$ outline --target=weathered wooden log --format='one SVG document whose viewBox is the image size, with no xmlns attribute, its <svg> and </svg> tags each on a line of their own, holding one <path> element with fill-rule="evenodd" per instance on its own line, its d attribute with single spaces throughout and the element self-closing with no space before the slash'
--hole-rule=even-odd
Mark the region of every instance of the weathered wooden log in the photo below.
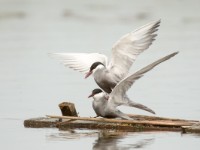
<svg viewBox="0 0 200 150">
<path fill-rule="evenodd" d="M 76 111 L 75 106 L 73 103 L 67 102 L 63 102 L 59 104 L 59 107 L 63 116 L 78 116 Z"/>
<path fill-rule="evenodd" d="M 114 119 L 100 118 L 78 117 L 75 107 L 73 103 L 65 102 L 61 103 L 59 106 L 63 116 L 57 116 L 47 115 L 47 117 L 35 118 L 29 119 L 24 121 L 24 126 L 27 127 L 37 128 L 48 127 L 53 128 L 51 127 L 56 127 L 62 130 L 75 129 L 79 128 L 92 129 L 110 129 L 114 130 L 133 131 L 181 131 L 185 133 L 191 132 L 198 133 L 200 132 L 200 122 L 196 120 L 189 120 L 179 119 L 169 118 L 150 116 L 139 115 L 127 114 L 131 117 L 135 119 L 136 120 L 124 120 Z"/>
<path fill-rule="evenodd" d="M 102 122 L 90 121 L 80 120 L 76 120 L 71 122 L 65 121 L 57 124 L 57 126 L 59 129 L 60 130 L 79 129 L 87 129 L 104 130 L 113 130 L 129 132 L 150 131 L 181 131 L 181 128 L 179 127 L 163 127 L 165 126 L 160 127 L 156 126 L 140 124 L 135 124 L 117 123 L 112 123 Z"/>
<path fill-rule="evenodd" d="M 182 132 L 185 133 L 200 133 L 200 122 L 198 123 L 196 123 L 191 126 L 182 126 Z"/>
<path fill-rule="evenodd" d="M 34 118 L 25 120 L 24 122 L 24 126 L 30 128 L 51 128 L 56 127 L 58 122 L 59 122 L 59 119 L 57 118 L 51 118 L 41 117 L 37 117 L 39 118 Z"/>
<path fill-rule="evenodd" d="M 80 117 L 63 116 L 57 116 L 47 115 L 47 117 L 53 118 L 70 119 L 77 120 L 92 121 L 108 123 L 117 123 L 132 124 L 136 124 L 149 125 L 160 126 L 171 127 L 169 126 L 173 127 L 190 126 L 194 124 L 193 122 L 187 121 L 175 121 L 167 120 L 169 121 L 163 120 L 164 121 L 160 120 L 155 120 L 149 121 L 151 120 L 145 121 L 128 120 L 106 119 L 108 118 L 96 118 Z"/>
<path fill-rule="evenodd" d="M 62 130 L 75 129 L 109 129 L 113 130 L 134 131 L 181 131 L 179 132 L 184 131 L 183 128 L 185 128 L 185 133 L 191 132 L 198 133 L 200 128 L 193 130 L 195 125 L 199 124 L 199 121 L 193 121 L 178 119 L 174 119 L 169 118 L 169 120 L 161 117 L 160 118 L 159 116 L 157 121 L 154 116 L 147 116 L 146 117 L 141 115 L 142 119 L 141 120 L 140 115 L 136 115 L 139 119 L 139 120 L 119 120 L 115 119 L 97 118 L 80 117 L 64 116 L 50 116 L 46 117 L 29 119 L 24 121 L 24 126 L 27 127 L 37 128 L 48 127 L 53 128 L 51 127 L 56 127 Z M 147 120 L 142 120 L 147 117 L 149 119 Z M 186 128 L 185 126 L 187 126 L 187 130 Z M 192 130 L 190 129 L 193 128 Z"/>
<path fill-rule="evenodd" d="M 140 115 L 130 114 L 126 114 L 130 117 L 138 120 L 147 120 L 145 121 L 150 120 L 165 120 L 170 121 L 168 120 L 173 121 L 186 121 L 189 122 L 187 121 L 194 122 L 200 122 L 196 120 L 188 120 L 184 119 L 170 118 L 164 117 L 152 116 Z"/>
</svg>

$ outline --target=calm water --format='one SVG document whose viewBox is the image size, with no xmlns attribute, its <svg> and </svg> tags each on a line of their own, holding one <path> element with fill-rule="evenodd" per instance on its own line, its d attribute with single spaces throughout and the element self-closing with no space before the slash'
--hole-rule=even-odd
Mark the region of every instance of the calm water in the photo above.
<svg viewBox="0 0 200 150">
<path fill-rule="evenodd" d="M 64 0 L 0 0 L 0 132 L 0 144 L 3 149 L 43 149 L 68 148 L 79 149 L 83 147 L 86 149 L 149 149 L 167 149 L 180 149 L 184 150 L 191 149 L 199 149 L 200 145 L 200 136 L 193 134 L 185 134 L 169 132 L 121 133 L 109 131 L 90 131 L 86 130 L 64 131 L 59 131 L 56 129 L 29 129 L 23 127 L 23 120 L 29 118 L 43 116 L 47 114 L 59 115 L 60 112 L 57 105 L 64 101 L 71 101 L 75 104 L 80 116 L 95 116 L 91 106 L 91 101 L 86 98 L 96 86 L 92 78 L 85 80 L 83 75 L 79 73 L 66 68 L 55 60 L 48 57 L 48 52 L 99 52 L 109 55 L 112 44 L 124 34 L 135 29 L 140 26 L 157 19 L 161 18 L 162 22 L 158 33 L 159 35 L 154 43 L 148 50 L 141 54 L 133 66 L 131 72 L 133 72 L 153 61 L 176 50 L 180 52 L 176 57 L 162 64 L 135 83 L 133 87 L 129 90 L 128 94 L 134 101 L 142 103 L 155 110 L 158 116 L 200 120 L 200 103 L 199 99 L 200 83 L 200 19 L 199 0 L 167 0 L 169 1 L 151 0 L 147 1 L 143 0 L 102 0 L 100 1 L 88 0 L 83 1 L 79 0 L 70 1 Z M 121 110 L 127 113 L 132 113 L 148 115 L 148 113 L 139 110 L 121 107 Z"/>
</svg>

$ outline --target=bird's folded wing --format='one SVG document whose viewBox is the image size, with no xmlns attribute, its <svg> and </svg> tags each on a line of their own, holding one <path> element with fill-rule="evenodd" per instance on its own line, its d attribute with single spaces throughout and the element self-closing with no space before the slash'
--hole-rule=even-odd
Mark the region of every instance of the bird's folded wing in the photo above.
<svg viewBox="0 0 200 150">
<path fill-rule="evenodd" d="M 107 65 L 107 57 L 105 55 L 97 53 L 51 53 L 50 56 L 59 60 L 60 61 L 66 66 L 73 69 L 74 70 L 84 73 L 88 72 L 91 66 L 94 62 L 100 62 L 106 65 Z"/>
</svg>

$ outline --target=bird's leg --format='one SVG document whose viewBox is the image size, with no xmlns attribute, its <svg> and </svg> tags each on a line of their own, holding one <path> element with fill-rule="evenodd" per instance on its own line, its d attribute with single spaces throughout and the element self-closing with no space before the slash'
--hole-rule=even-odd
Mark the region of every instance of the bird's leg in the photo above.
<svg viewBox="0 0 200 150">
<path fill-rule="evenodd" d="M 97 115 L 92 118 L 95 118 L 99 117 L 101 116 Z"/>
</svg>

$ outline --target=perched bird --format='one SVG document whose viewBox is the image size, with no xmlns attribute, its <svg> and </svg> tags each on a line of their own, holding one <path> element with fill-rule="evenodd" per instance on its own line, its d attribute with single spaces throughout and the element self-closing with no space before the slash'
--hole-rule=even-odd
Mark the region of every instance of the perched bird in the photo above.
<svg viewBox="0 0 200 150">
<path fill-rule="evenodd" d="M 132 101 L 127 97 L 126 93 L 128 90 L 133 84 L 137 79 L 141 78 L 144 74 L 152 69 L 157 65 L 169 59 L 177 54 L 179 52 L 175 52 L 160 59 L 143 68 L 135 73 L 127 77 L 122 80 L 115 86 L 110 94 L 108 94 L 104 92 L 100 89 L 94 89 L 89 97 L 93 97 L 94 101 L 93 102 L 93 108 L 97 115 L 98 116 L 109 118 L 119 118 L 131 120 L 133 118 L 131 118 L 116 108 L 119 107 L 117 106 L 124 105 L 132 107 L 135 107 L 149 112 L 155 114 L 155 112 L 149 108 L 141 104 L 136 103 Z"/>
<path fill-rule="evenodd" d="M 147 24 L 134 31 L 131 32 L 123 36 L 113 45 L 112 50 L 112 55 L 109 63 L 107 56 L 97 53 L 52 53 L 51 55 L 59 60 L 66 66 L 73 69 L 86 74 L 85 78 L 86 78 L 93 74 L 95 80 L 99 87 L 105 91 L 105 92 L 110 93 L 117 83 L 127 76 L 130 68 L 137 57 L 140 53 L 149 48 L 152 43 L 157 35 L 155 32 L 157 31 L 160 24 L 160 20 L 154 21 Z"/>
</svg>

